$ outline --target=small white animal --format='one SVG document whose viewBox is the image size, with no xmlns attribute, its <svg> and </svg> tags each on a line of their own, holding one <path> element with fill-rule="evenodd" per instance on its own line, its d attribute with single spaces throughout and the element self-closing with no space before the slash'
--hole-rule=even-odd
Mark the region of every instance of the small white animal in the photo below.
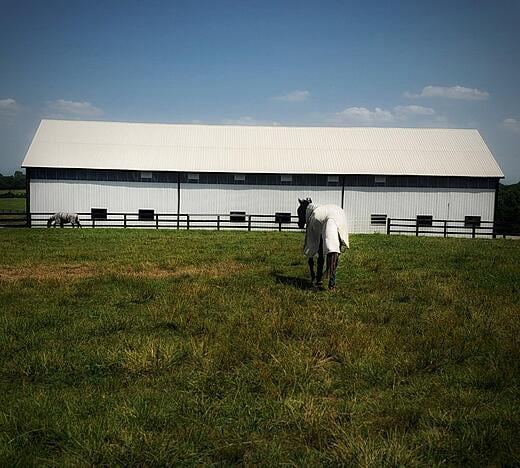
<svg viewBox="0 0 520 468">
<path fill-rule="evenodd" d="M 56 226 L 58 223 L 62 229 L 64 224 L 71 223 L 73 228 L 76 226 L 81 228 L 81 224 L 80 224 L 78 215 L 75 213 L 59 212 L 51 216 L 47 222 L 47 227 Z"/>
</svg>

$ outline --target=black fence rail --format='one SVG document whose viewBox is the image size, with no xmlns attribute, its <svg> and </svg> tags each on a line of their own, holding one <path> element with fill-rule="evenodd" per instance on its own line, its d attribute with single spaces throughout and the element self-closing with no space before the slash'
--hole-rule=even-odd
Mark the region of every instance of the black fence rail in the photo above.
<svg viewBox="0 0 520 468">
<path fill-rule="evenodd" d="M 284 231 L 299 230 L 297 223 L 298 217 L 287 213 L 281 213 L 276 215 L 252 214 L 196 214 L 156 213 L 146 214 L 117 212 L 100 215 L 89 213 L 78 213 L 79 220 L 82 226 L 88 228 L 137 228 L 160 229 L 187 229 L 236 230 L 273 230 Z M 37 212 L 29 214 L 23 212 L 16 215 L 0 215 L 0 227 L 33 227 L 38 228 L 47 227 L 47 221 L 54 213 Z M 70 228 L 70 223 L 63 226 Z"/>
<path fill-rule="evenodd" d="M 466 220 L 431 220 L 400 218 L 387 218 L 387 235 L 398 234 L 413 235 L 417 236 L 422 235 L 430 235 L 446 237 L 461 237 L 482 238 L 491 237 L 491 238 L 504 237 L 502 238 L 520 236 L 520 234 L 511 230 L 509 226 L 498 224 L 492 221 L 487 221 L 469 222 Z"/>
</svg>

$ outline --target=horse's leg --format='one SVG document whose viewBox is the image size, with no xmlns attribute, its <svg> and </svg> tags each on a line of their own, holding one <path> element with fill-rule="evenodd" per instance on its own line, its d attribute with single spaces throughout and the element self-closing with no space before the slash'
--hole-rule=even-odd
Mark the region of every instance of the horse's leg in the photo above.
<svg viewBox="0 0 520 468">
<path fill-rule="evenodd" d="M 310 272 L 311 279 L 311 283 L 313 283 L 315 279 L 314 265 L 314 261 L 313 257 L 311 257 L 308 259 L 308 263 Z"/>
<path fill-rule="evenodd" d="M 339 253 L 335 252 L 332 252 L 327 255 L 327 269 L 329 272 L 329 283 L 328 285 L 329 289 L 334 289 L 336 284 L 336 273 L 337 267 L 339 260 Z"/>
<path fill-rule="evenodd" d="M 323 271 L 324 264 L 323 247 L 323 239 L 321 236 L 318 252 L 317 273 L 316 283 L 319 287 L 322 283 Z"/>
</svg>

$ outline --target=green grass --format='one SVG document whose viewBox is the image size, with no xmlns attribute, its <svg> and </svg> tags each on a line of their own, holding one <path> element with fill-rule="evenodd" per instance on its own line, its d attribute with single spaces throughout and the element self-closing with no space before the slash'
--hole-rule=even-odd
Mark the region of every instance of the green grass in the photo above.
<svg viewBox="0 0 520 468">
<path fill-rule="evenodd" d="M 515 241 L 422 238 L 374 235 L 352 236 L 352 249 L 340 257 L 337 292 L 317 291 L 307 288 L 307 269 L 301 253 L 302 233 L 271 233 L 62 229 L 44 230 L 0 230 L 0 466 L 48 466 L 205 464 L 415 466 L 460 465 L 516 465 L 520 463 L 519 364 L 520 243 Z"/>
<path fill-rule="evenodd" d="M 0 210 L 21 210 L 21 211 L 25 210 L 25 198 L 4 198 L 0 197 Z M 12 193 L 21 195 L 25 195 L 25 190 L 12 189 L 14 190 L 0 190 L 0 194 L 11 192 Z"/>
</svg>

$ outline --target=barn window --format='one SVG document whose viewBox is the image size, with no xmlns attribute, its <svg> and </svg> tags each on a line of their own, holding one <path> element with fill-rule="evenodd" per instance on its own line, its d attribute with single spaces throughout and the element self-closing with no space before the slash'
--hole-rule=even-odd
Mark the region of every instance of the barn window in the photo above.
<svg viewBox="0 0 520 468">
<path fill-rule="evenodd" d="M 154 214 L 155 214 L 153 209 L 139 209 L 138 214 L 138 220 L 141 221 L 153 221 L 154 219 Z"/>
<path fill-rule="evenodd" d="M 374 185 L 377 186 L 385 186 L 386 184 L 386 176 L 375 176 L 374 181 Z"/>
<path fill-rule="evenodd" d="M 387 215 L 385 214 L 371 214 L 371 225 L 386 225 L 387 219 Z"/>
<path fill-rule="evenodd" d="M 145 180 L 150 181 L 152 180 L 152 172 L 150 171 L 141 171 L 140 175 L 141 179 L 141 180 Z"/>
<path fill-rule="evenodd" d="M 96 220 L 107 220 L 107 209 L 105 208 L 91 208 L 91 219 Z"/>
<path fill-rule="evenodd" d="M 293 175 L 285 175 L 285 174 L 280 176 L 280 180 L 281 184 L 291 184 L 293 179 L 292 176 Z"/>
<path fill-rule="evenodd" d="M 245 178 L 246 180 L 245 174 L 235 174 L 234 176 L 234 180 L 235 184 L 245 184 Z"/>
<path fill-rule="evenodd" d="M 336 175 L 332 175 L 327 177 L 327 185 L 332 186 L 337 186 L 339 183 L 339 176 Z"/>
<path fill-rule="evenodd" d="M 230 222 L 245 222 L 246 220 L 246 212 L 242 211 L 230 211 L 230 217 L 229 215 Z"/>
<path fill-rule="evenodd" d="M 278 223 L 290 223 L 291 221 L 291 213 L 287 212 L 276 212 L 275 215 L 275 222 Z"/>
<path fill-rule="evenodd" d="M 464 227 L 467 228 L 480 227 L 481 223 L 481 217 L 479 216 L 465 216 L 465 218 Z"/>
<path fill-rule="evenodd" d="M 417 215 L 417 226 L 422 227 L 430 227 L 432 226 L 433 218 L 431 215 Z"/>
<path fill-rule="evenodd" d="M 188 173 L 188 183 L 198 183 L 199 181 L 199 174 L 197 173 Z"/>
</svg>

